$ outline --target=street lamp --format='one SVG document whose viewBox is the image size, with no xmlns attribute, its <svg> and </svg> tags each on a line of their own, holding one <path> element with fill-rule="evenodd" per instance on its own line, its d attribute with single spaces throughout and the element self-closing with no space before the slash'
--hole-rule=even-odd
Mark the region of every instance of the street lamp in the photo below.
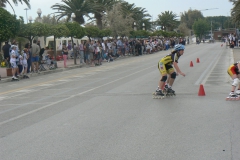
<svg viewBox="0 0 240 160">
<path fill-rule="evenodd" d="M 134 22 L 134 31 L 138 30 L 137 29 L 136 26 L 136 22 Z"/>
<path fill-rule="evenodd" d="M 72 22 L 74 20 L 76 16 L 75 13 L 73 13 L 71 14 Z"/>
<path fill-rule="evenodd" d="M 38 17 L 38 22 L 41 23 L 42 23 L 42 19 L 41 16 L 42 12 L 40 8 L 39 7 L 37 11 Z M 39 42 L 40 40 L 40 45 L 41 47 L 45 47 L 45 43 L 44 38 L 43 36 L 39 37 L 38 38 Z"/>
<path fill-rule="evenodd" d="M 30 23 L 32 23 L 33 19 L 32 20 L 32 16 L 28 16 L 30 17 L 28 18 Z"/>
<path fill-rule="evenodd" d="M 143 26 L 143 30 L 145 30 L 145 23 L 143 23 L 142 26 Z"/>
<path fill-rule="evenodd" d="M 42 12 L 40 8 L 39 8 L 38 7 L 37 13 L 40 19 Z"/>
<path fill-rule="evenodd" d="M 27 10 L 28 10 L 30 9 L 26 8 L 23 10 L 26 10 L 26 18 L 28 24 L 28 22 Z"/>
</svg>

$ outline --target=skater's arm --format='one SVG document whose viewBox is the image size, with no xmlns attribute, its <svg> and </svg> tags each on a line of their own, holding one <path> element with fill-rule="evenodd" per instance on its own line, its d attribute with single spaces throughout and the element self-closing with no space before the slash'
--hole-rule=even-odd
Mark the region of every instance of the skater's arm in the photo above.
<svg viewBox="0 0 240 160">
<path fill-rule="evenodd" d="M 183 76 L 185 76 L 185 74 L 181 72 L 180 68 L 178 66 L 177 62 L 173 62 L 173 65 L 177 72 L 179 74 Z"/>
</svg>

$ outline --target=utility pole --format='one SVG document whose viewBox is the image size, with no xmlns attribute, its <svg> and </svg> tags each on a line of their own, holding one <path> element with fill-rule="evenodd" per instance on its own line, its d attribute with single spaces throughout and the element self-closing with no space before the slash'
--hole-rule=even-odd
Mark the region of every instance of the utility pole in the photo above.
<svg viewBox="0 0 240 160">
<path fill-rule="evenodd" d="M 212 20 L 211 22 L 211 39 L 212 37 Z"/>
</svg>

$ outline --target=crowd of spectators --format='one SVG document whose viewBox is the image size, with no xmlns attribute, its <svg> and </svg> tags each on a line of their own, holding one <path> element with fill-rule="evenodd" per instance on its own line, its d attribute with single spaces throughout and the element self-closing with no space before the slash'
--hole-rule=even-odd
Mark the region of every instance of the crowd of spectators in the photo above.
<svg viewBox="0 0 240 160">
<path fill-rule="evenodd" d="M 186 41 L 185 39 L 181 38 L 156 38 L 152 37 L 154 38 L 140 39 L 126 39 L 122 38 L 116 39 L 100 40 L 82 41 L 81 44 L 77 45 L 74 42 L 73 47 L 70 41 L 67 47 L 64 43 L 62 47 L 65 47 L 65 45 L 68 50 L 68 58 L 73 58 L 74 53 L 75 54 L 79 56 L 76 57 L 80 57 L 80 64 L 85 64 L 91 66 L 95 66 L 102 65 L 102 61 L 112 62 L 115 59 L 120 57 L 129 56 L 140 56 L 144 54 L 149 54 L 153 53 L 157 51 L 166 50 L 173 47 L 176 44 L 181 44 L 186 45 Z M 59 50 L 61 45 L 62 44 L 59 44 Z M 187 43 L 189 43 L 189 39 L 188 41 Z"/>
<path fill-rule="evenodd" d="M 158 51 L 164 50 L 168 50 L 169 48 L 173 48 L 175 44 L 186 44 L 186 40 L 182 38 L 158 38 L 151 37 L 153 38 L 139 39 L 129 39 L 121 38 L 117 39 L 99 40 L 83 41 L 79 44 L 74 44 L 72 45 L 69 41 L 68 45 L 64 44 L 58 44 L 60 45 L 56 48 L 61 51 L 64 63 L 64 67 L 67 67 L 67 59 L 73 58 L 75 53 L 79 58 L 79 63 L 82 65 L 96 66 L 101 65 L 103 61 L 109 62 L 113 62 L 115 59 L 126 56 L 140 56 L 144 54 L 151 54 Z M 49 47 L 41 48 L 40 41 L 33 40 L 32 44 L 29 43 L 25 44 L 24 48 L 21 52 L 19 49 L 18 44 L 15 40 L 10 45 L 7 41 L 2 48 L 5 61 L 10 64 L 10 67 L 15 68 L 12 72 L 13 78 L 17 78 L 23 74 L 34 72 L 38 73 L 41 70 L 46 70 L 43 66 L 43 62 L 46 63 L 52 57 L 49 53 Z M 24 65 L 23 63 L 23 59 L 20 58 L 24 56 Z M 49 64 L 54 64 L 51 60 Z M 12 63 L 14 60 L 14 64 Z"/>
</svg>

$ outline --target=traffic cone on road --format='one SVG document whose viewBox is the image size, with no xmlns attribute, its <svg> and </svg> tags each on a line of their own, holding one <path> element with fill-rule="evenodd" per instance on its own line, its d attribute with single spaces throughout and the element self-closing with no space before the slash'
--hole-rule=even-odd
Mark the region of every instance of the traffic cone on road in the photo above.
<svg viewBox="0 0 240 160">
<path fill-rule="evenodd" d="M 190 67 L 193 67 L 193 62 L 191 60 L 190 65 Z"/>
<path fill-rule="evenodd" d="M 196 62 L 199 63 L 200 63 L 200 61 L 198 57 Z"/>
<path fill-rule="evenodd" d="M 199 88 L 198 96 L 205 96 L 205 93 L 203 85 L 201 84 Z"/>
</svg>

